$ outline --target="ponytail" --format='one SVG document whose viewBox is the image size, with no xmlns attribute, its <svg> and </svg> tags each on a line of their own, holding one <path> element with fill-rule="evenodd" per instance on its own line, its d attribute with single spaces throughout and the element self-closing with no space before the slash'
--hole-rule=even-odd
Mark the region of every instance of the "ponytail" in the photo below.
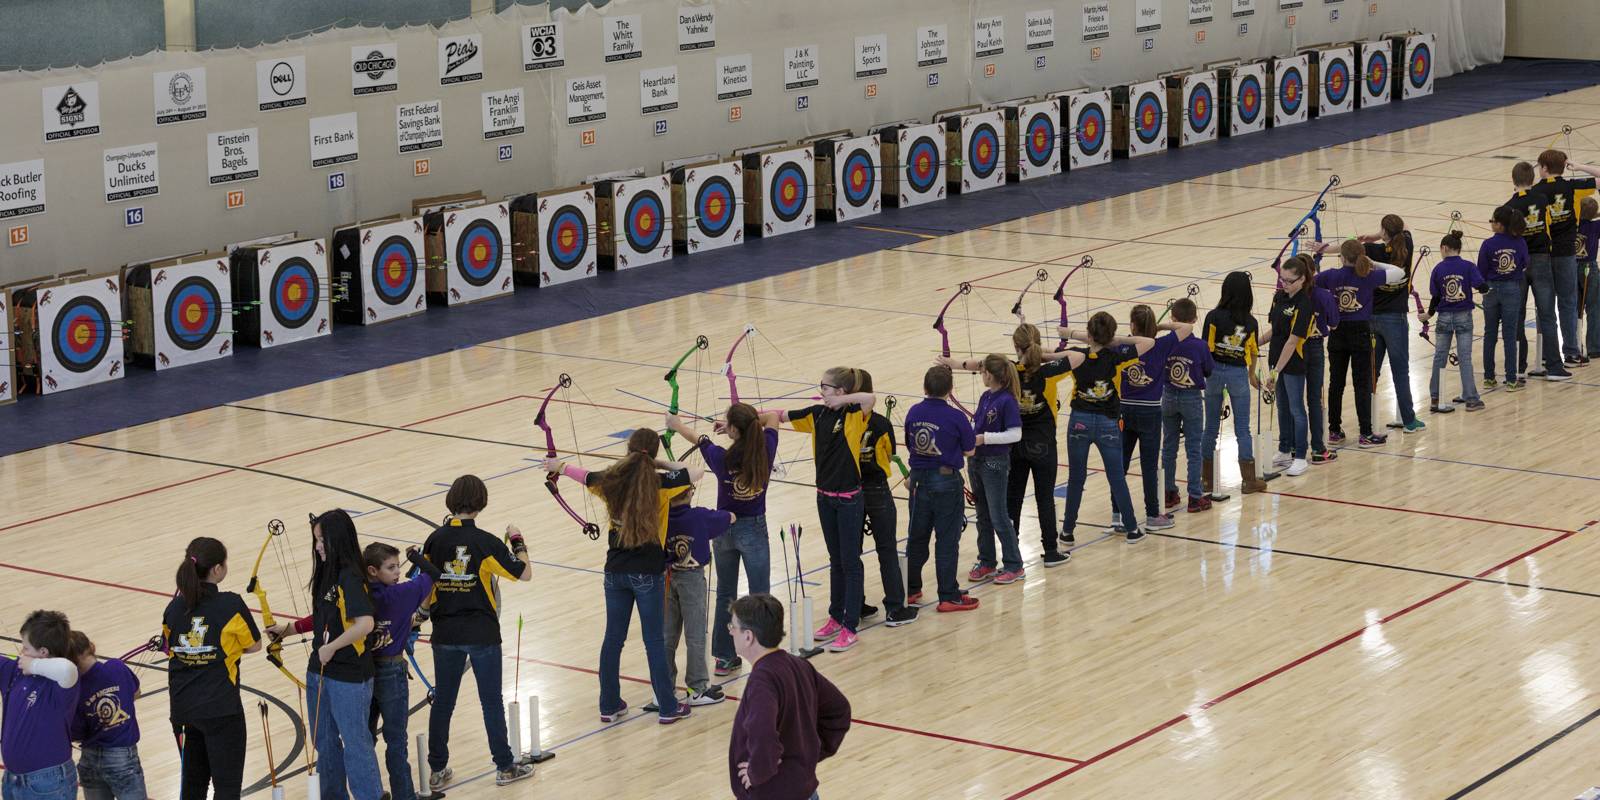
<svg viewBox="0 0 1600 800">
<path fill-rule="evenodd" d="M 1015 365 L 1003 356 L 999 354 L 990 354 L 983 359 L 982 370 L 996 380 L 1001 390 L 1009 393 L 1013 398 L 1020 399 L 1021 395 L 1020 379 Z"/>
<path fill-rule="evenodd" d="M 1404 269 L 1409 273 L 1409 267 L 1411 255 L 1408 237 L 1403 219 L 1397 215 L 1390 214 L 1383 217 L 1381 221 L 1381 228 L 1389 240 L 1389 246 L 1393 256 L 1391 263 Z"/>
<path fill-rule="evenodd" d="M 1132 335 L 1152 338 L 1157 335 L 1156 320 L 1153 311 L 1148 305 L 1140 304 L 1133 307 L 1130 313 L 1130 326 Z"/>
<path fill-rule="evenodd" d="M 659 493 L 661 482 L 656 470 L 655 460 L 660 444 L 660 435 L 650 428 L 638 428 L 628 438 L 626 455 L 617 463 L 600 473 L 599 489 L 614 527 L 618 528 L 619 548 L 632 549 L 661 541 Z"/>
<path fill-rule="evenodd" d="M 218 540 L 210 537 L 197 537 L 191 541 L 186 549 L 184 558 L 176 571 L 175 582 L 177 591 L 183 599 L 187 609 L 191 611 L 198 605 L 205 578 L 215 566 L 226 563 L 227 557 L 226 547 Z"/>
<path fill-rule="evenodd" d="M 1357 275 L 1363 278 L 1367 277 L 1373 269 L 1373 263 L 1366 255 L 1362 244 L 1354 239 L 1344 240 L 1340 247 L 1341 258 L 1345 265 L 1353 267 Z"/>
<path fill-rule="evenodd" d="M 1441 249 L 1450 249 L 1459 253 L 1462 248 L 1463 242 L 1463 235 L 1461 231 L 1455 230 L 1451 230 L 1441 239 L 1440 244 Z"/>
<path fill-rule="evenodd" d="M 729 459 L 732 466 L 734 484 L 753 494 L 765 491 L 771 470 L 770 454 L 766 445 L 765 429 L 757 409 L 745 403 L 735 403 L 729 407 L 726 417 L 729 428 L 739 431 L 738 441 L 729 449 Z"/>
<path fill-rule="evenodd" d="M 1513 236 L 1522 236 L 1525 231 L 1525 219 L 1509 206 L 1500 206 L 1495 209 L 1491 219 L 1502 226 L 1505 234 Z"/>
<path fill-rule="evenodd" d="M 1020 370 L 1024 372 L 1032 372 L 1038 370 L 1042 364 L 1042 351 L 1041 336 L 1037 327 L 1028 323 L 1022 323 L 1014 331 L 1012 337 L 1014 348 L 1017 354 L 1017 360 Z"/>
</svg>

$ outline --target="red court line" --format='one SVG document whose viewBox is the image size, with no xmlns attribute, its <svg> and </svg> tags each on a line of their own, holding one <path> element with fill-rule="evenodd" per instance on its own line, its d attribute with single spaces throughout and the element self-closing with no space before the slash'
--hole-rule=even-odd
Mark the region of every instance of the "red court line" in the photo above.
<svg viewBox="0 0 1600 800">
<path fill-rule="evenodd" d="M 153 590 L 150 589 L 67 574 L 7 563 L 0 562 L 0 568 L 8 569 L 50 577 L 68 580 L 128 591 L 158 596 L 164 598 L 171 598 L 173 593 Z"/>
<path fill-rule="evenodd" d="M 1566 529 L 1522 523 L 1510 522 L 1485 518 L 1460 515 L 1395 506 L 1366 503 L 1357 501 L 1273 491 L 1264 492 L 1271 495 L 1339 504 L 1373 509 L 1393 511 L 1473 522 L 1567 534 L 1573 533 Z"/>
<path fill-rule="evenodd" d="M 0 527 L 0 532 L 3 532 L 75 513 L 100 507 L 218 476 L 230 473 L 235 470 L 227 469 L 216 472 L 160 486 L 47 515 Z"/>
</svg>

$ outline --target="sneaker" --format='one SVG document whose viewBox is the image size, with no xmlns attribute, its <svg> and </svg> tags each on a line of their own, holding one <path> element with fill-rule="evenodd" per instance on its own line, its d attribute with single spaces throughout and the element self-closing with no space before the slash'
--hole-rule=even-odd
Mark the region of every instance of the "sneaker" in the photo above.
<svg viewBox="0 0 1600 800">
<path fill-rule="evenodd" d="M 1174 528 L 1175 524 L 1170 515 L 1165 514 L 1148 518 L 1145 527 L 1151 530 L 1164 530 Z"/>
<path fill-rule="evenodd" d="M 721 703 L 727 698 L 721 686 L 709 685 L 703 690 L 690 690 L 687 696 L 687 701 L 690 706 L 706 706 Z"/>
<path fill-rule="evenodd" d="M 1136 543 L 1142 540 L 1146 537 L 1146 531 L 1136 527 L 1126 532 L 1126 542 L 1130 544 Z"/>
<path fill-rule="evenodd" d="M 659 712 L 659 705 L 655 700 L 651 700 L 641 707 L 641 710 L 646 713 L 652 713 Z"/>
<path fill-rule="evenodd" d="M 1310 462 L 1315 465 L 1325 464 L 1333 461 L 1338 458 L 1338 454 L 1331 450 L 1315 451 L 1310 454 Z"/>
<path fill-rule="evenodd" d="M 969 572 L 968 577 L 969 582 L 976 582 L 981 581 L 993 575 L 997 574 L 998 570 L 992 566 L 987 566 L 980 563 L 974 565 Z"/>
<path fill-rule="evenodd" d="M 1204 496 L 1190 497 L 1187 506 L 1187 513 L 1199 513 L 1209 510 L 1212 506 L 1212 501 L 1208 498 Z"/>
<path fill-rule="evenodd" d="M 723 677 L 739 672 L 742 667 L 742 660 L 737 656 L 730 659 L 716 658 L 714 666 L 714 676 Z"/>
<path fill-rule="evenodd" d="M 918 606 L 923 597 L 923 593 L 919 591 L 909 594 L 907 597 L 906 602 L 908 606 Z"/>
<path fill-rule="evenodd" d="M 1539 369 L 1529 370 L 1522 374 L 1526 377 L 1536 377 L 1534 378 L 1545 377 L 1547 374 L 1547 370 L 1540 367 Z M 1519 378 L 1519 382 L 1524 379 L 1525 378 Z"/>
<path fill-rule="evenodd" d="M 504 770 L 497 770 L 496 775 L 496 785 L 504 786 L 533 776 L 536 768 L 530 764 L 514 764 L 511 768 Z"/>
<path fill-rule="evenodd" d="M 1304 474 L 1308 469 L 1308 462 L 1304 459 L 1294 459 L 1284 474 L 1292 477 Z"/>
<path fill-rule="evenodd" d="M 1001 585 L 1006 585 L 1020 581 L 1025 578 L 1025 571 L 1020 569 L 1015 571 L 1001 571 L 995 575 L 994 583 Z"/>
<path fill-rule="evenodd" d="M 1359 440 L 1359 446 L 1362 448 L 1367 448 L 1379 446 L 1386 444 L 1388 438 L 1384 435 L 1378 434 L 1372 434 L 1370 435 L 1362 435 Z"/>
<path fill-rule="evenodd" d="M 1479 411 L 1485 409 L 1485 404 L 1480 400 L 1466 402 L 1466 410 L 1469 412 Z"/>
<path fill-rule="evenodd" d="M 1271 465 L 1275 468 L 1280 468 L 1288 466 L 1293 460 L 1291 454 L 1284 452 L 1278 452 L 1272 460 Z"/>
<path fill-rule="evenodd" d="M 1591 357 L 1581 355 L 1575 357 L 1575 366 L 1580 367 L 1587 367 L 1591 362 Z"/>
<path fill-rule="evenodd" d="M 602 723 L 611 723 L 621 719 L 628 713 L 628 706 L 625 704 L 614 712 L 602 712 L 600 718 Z M 430 786 L 433 786 L 431 778 L 430 779 Z M 435 786 L 432 788 L 443 788 Z M 447 774 L 450 771 L 446 770 Z"/>
<path fill-rule="evenodd" d="M 831 652 L 844 652 L 856 645 L 858 638 L 855 633 L 847 629 L 842 629 L 840 633 L 827 646 L 827 650 Z"/>
<path fill-rule="evenodd" d="M 1411 434 L 1419 432 L 1425 429 L 1426 425 L 1420 420 L 1413 420 L 1412 422 L 1406 423 L 1402 426 L 1404 433 Z"/>
<path fill-rule="evenodd" d="M 860 619 L 866 619 L 875 616 L 879 613 L 879 608 L 868 604 L 863 604 L 858 615 Z"/>
<path fill-rule="evenodd" d="M 1526 382 L 1523 380 L 1519 380 L 1515 382 L 1509 382 L 1505 385 L 1505 389 L 1508 393 L 1521 391 L 1526 388 Z"/>
<path fill-rule="evenodd" d="M 814 632 L 814 641 L 819 643 L 828 641 L 838 636 L 844 630 L 844 626 L 836 620 L 830 617 L 826 624 Z"/>
<path fill-rule="evenodd" d="M 1452 413 L 1456 410 L 1453 404 L 1440 405 L 1436 403 L 1432 403 L 1429 408 L 1430 413 L 1440 413 L 1438 414 Z M 1459 398 L 1454 402 L 1462 402 Z"/>
<path fill-rule="evenodd" d="M 1041 560 L 1044 566 L 1048 568 L 1062 565 L 1067 563 L 1070 559 L 1070 553 L 1064 553 L 1057 551 L 1051 551 L 1043 554 Z"/>
<path fill-rule="evenodd" d="M 1579 366 L 1579 362 L 1578 357 L 1569 355 L 1563 357 L 1563 365 L 1570 368 Z"/>
<path fill-rule="evenodd" d="M 675 713 L 662 715 L 658 717 L 658 724 L 663 725 L 670 725 L 680 720 L 689 717 L 692 710 L 690 704 L 683 702 L 679 702 Z"/>
<path fill-rule="evenodd" d="M 1497 388 L 1499 385 L 1498 381 L 1492 377 L 1485 377 L 1483 380 L 1483 386 L 1487 389 Z"/>
<path fill-rule="evenodd" d="M 959 600 L 951 601 L 941 601 L 936 608 L 938 612 L 943 613 L 965 611 L 973 610 L 979 607 L 980 603 L 978 599 L 964 593 Z"/>
<path fill-rule="evenodd" d="M 908 606 L 890 611 L 885 622 L 886 627 L 897 627 L 909 624 L 914 622 L 918 619 L 919 611 L 916 607 Z"/>
<path fill-rule="evenodd" d="M 1328 441 L 1333 444 L 1339 444 L 1344 442 L 1347 438 L 1344 432 L 1338 429 L 1330 429 L 1328 436 Z"/>
<path fill-rule="evenodd" d="M 1075 545 L 1075 537 L 1073 532 L 1069 531 L 1059 535 L 1059 539 L 1060 543 L 1070 546 Z"/>
<path fill-rule="evenodd" d="M 1544 376 L 1546 381 L 1557 382 L 1571 380 L 1572 376 L 1571 373 L 1564 370 L 1550 372 Z"/>
<path fill-rule="evenodd" d="M 1386 427 L 1392 429 L 1401 429 L 1405 427 L 1405 425 L 1399 418 L 1386 423 Z"/>
<path fill-rule="evenodd" d="M 449 787 L 453 780 L 453 770 L 448 767 L 438 771 L 431 771 L 428 778 L 429 791 L 438 792 Z"/>
<path fill-rule="evenodd" d="M 1166 489 L 1165 496 L 1165 509 L 1169 511 L 1177 509 L 1183 505 L 1183 496 L 1176 488 Z"/>
</svg>

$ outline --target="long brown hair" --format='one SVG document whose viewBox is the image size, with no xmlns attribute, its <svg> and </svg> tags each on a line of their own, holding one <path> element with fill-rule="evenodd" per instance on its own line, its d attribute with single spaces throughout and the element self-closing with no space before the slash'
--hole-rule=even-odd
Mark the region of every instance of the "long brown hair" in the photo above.
<svg viewBox="0 0 1600 800">
<path fill-rule="evenodd" d="M 1024 372 L 1030 372 L 1038 370 L 1042 364 L 1042 346 L 1040 330 L 1030 323 L 1022 323 L 1014 330 L 1012 337 L 1014 348 L 1017 354 L 1017 362 L 1020 369 Z"/>
<path fill-rule="evenodd" d="M 848 394 L 862 391 L 861 387 L 862 383 L 861 371 L 855 368 L 847 367 L 833 367 L 824 372 L 823 381 L 838 388 L 844 393 Z"/>
<path fill-rule="evenodd" d="M 1340 253 L 1343 263 L 1354 268 L 1357 275 L 1364 278 L 1369 275 L 1373 267 L 1373 263 L 1367 256 L 1361 243 L 1352 239 L 1347 239 L 1340 246 Z"/>
<path fill-rule="evenodd" d="M 766 442 L 765 430 L 757 410 L 749 405 L 741 402 L 732 404 L 727 411 L 726 420 L 728 427 L 739 432 L 738 440 L 729 448 L 729 462 L 737 466 L 733 469 L 735 484 L 744 487 L 751 492 L 760 492 L 765 490 L 771 470 L 771 463 Z"/>
<path fill-rule="evenodd" d="M 198 605 L 205 578 L 215 566 L 226 563 L 227 557 L 226 547 L 217 539 L 209 537 L 197 537 L 191 541 L 185 551 L 185 556 L 176 572 L 175 581 L 177 590 L 183 599 L 187 609 L 191 611 Z"/>
<path fill-rule="evenodd" d="M 1016 367 L 1010 360 L 999 354 L 990 354 L 983 359 L 982 370 L 994 379 L 999 385 L 1002 390 L 1011 394 L 1013 398 L 1020 399 L 1021 393 L 1020 379 Z"/>
<path fill-rule="evenodd" d="M 1152 309 L 1148 305 L 1138 304 L 1130 311 L 1130 327 L 1132 335 L 1150 338 L 1154 338 L 1157 333 L 1155 316 Z"/>
<path fill-rule="evenodd" d="M 1312 265 L 1313 261 L 1311 257 L 1304 254 L 1299 254 L 1285 261 L 1281 266 L 1280 275 L 1286 277 L 1291 274 L 1294 278 L 1303 279 L 1309 281 L 1313 273 Z M 1309 291 L 1309 283 L 1301 287 L 1302 291 Z"/>
<path fill-rule="evenodd" d="M 1405 224 L 1402 218 L 1397 215 L 1390 214 L 1383 217 L 1381 221 L 1381 227 L 1388 240 L 1389 247 L 1394 257 L 1392 263 L 1406 270 L 1411 256 L 1406 240 L 1405 229 Z"/>
<path fill-rule="evenodd" d="M 620 461 L 600 473 L 600 492 L 614 526 L 618 528 L 619 548 L 632 549 L 661 541 L 659 495 L 661 484 L 656 468 L 655 460 L 660 444 L 660 437 L 653 429 L 641 427 L 633 432 L 627 441 L 626 454 Z"/>
</svg>

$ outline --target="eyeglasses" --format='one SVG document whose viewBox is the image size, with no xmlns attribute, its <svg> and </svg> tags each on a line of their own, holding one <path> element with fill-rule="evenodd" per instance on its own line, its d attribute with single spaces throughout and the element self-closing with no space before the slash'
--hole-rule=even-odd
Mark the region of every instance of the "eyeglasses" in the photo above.
<svg viewBox="0 0 1600 800">
<path fill-rule="evenodd" d="M 838 386 L 826 383 L 820 383 L 819 388 L 823 390 L 827 390 L 831 389 L 836 391 L 840 391 L 843 387 Z"/>
</svg>

